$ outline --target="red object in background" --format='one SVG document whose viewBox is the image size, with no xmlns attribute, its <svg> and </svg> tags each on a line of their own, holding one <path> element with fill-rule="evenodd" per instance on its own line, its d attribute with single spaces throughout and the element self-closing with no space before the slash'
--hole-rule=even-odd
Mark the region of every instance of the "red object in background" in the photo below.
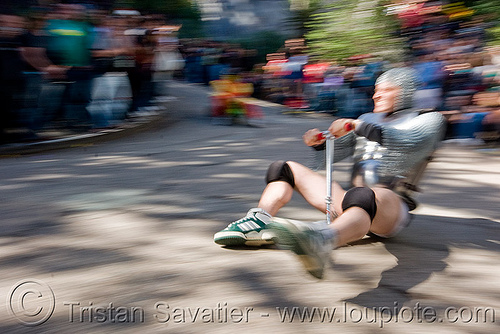
<svg viewBox="0 0 500 334">
<path fill-rule="evenodd" d="M 225 116 L 226 112 L 225 113 L 229 99 L 229 96 L 226 96 L 220 95 L 218 96 L 211 96 L 211 115 L 212 117 L 216 117 Z"/>
<path fill-rule="evenodd" d="M 421 26 L 424 22 L 424 15 L 421 15 L 424 13 L 423 8 L 426 3 L 414 3 L 410 5 L 404 10 L 398 16 L 401 22 L 401 28 L 408 28 L 417 27 Z"/>
<path fill-rule="evenodd" d="M 303 69 L 303 83 L 320 83 L 324 81 L 325 72 L 329 69 L 330 65 L 329 63 L 317 63 L 319 64 L 315 64 L 305 65 Z"/>
<path fill-rule="evenodd" d="M 257 105 L 249 103 L 244 103 L 244 107 L 246 115 L 248 118 L 257 119 L 263 119 L 264 117 L 264 115 L 261 108 Z"/>
<path fill-rule="evenodd" d="M 284 101 L 284 105 L 290 108 L 295 109 L 305 109 L 309 108 L 309 104 L 308 104 L 307 100 L 301 97 L 297 97 L 293 98 L 289 98 Z"/>
</svg>

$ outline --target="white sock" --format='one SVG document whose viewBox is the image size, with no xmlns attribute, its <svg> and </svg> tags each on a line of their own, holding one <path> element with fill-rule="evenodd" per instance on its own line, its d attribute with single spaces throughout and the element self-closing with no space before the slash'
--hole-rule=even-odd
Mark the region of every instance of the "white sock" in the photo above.
<svg viewBox="0 0 500 334">
<path fill-rule="evenodd" d="M 268 212 L 261 208 L 253 208 L 248 211 L 247 215 L 250 214 L 254 214 L 256 217 L 257 218 L 262 221 L 266 224 L 268 224 L 272 222 L 272 217 Z"/>
<path fill-rule="evenodd" d="M 320 233 L 321 233 L 326 240 L 330 240 L 332 244 L 332 249 L 334 249 L 337 247 L 336 242 L 337 236 L 336 238 L 337 232 L 330 225 L 325 222 L 320 222 L 315 224 L 315 229 Z"/>
</svg>

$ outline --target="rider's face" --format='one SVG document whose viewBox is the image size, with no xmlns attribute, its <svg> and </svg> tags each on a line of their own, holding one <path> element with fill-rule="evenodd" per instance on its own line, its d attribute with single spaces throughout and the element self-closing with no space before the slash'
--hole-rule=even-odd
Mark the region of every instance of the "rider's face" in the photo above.
<svg viewBox="0 0 500 334">
<path fill-rule="evenodd" d="M 385 81 L 376 85 L 375 92 L 373 96 L 374 104 L 374 108 L 373 112 L 377 113 L 378 112 L 389 112 L 387 113 L 393 112 L 397 98 L 400 93 L 401 88 L 392 84 L 387 81 Z"/>
</svg>

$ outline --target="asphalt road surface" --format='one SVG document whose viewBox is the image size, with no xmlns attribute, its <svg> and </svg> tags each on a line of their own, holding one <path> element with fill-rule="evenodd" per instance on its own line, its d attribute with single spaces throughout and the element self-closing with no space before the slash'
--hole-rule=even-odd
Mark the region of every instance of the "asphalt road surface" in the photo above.
<svg viewBox="0 0 500 334">
<path fill-rule="evenodd" d="M 263 127 L 214 125 L 207 117 L 209 108 L 208 91 L 205 87 L 179 83 L 170 89 L 175 99 L 164 103 L 167 112 L 164 120 L 141 132 L 115 140 L 0 160 L 0 333 L 235 333 L 273 332 L 278 333 L 493 333 L 500 329 L 500 201 L 500 150 L 447 144 L 441 148 L 429 168 L 422 185 L 423 193 L 412 224 L 397 237 L 387 241 L 369 238 L 333 252 L 334 266 L 321 282 L 309 277 L 291 254 L 272 247 L 227 249 L 213 243 L 213 234 L 244 214 L 256 204 L 265 185 L 264 176 L 268 166 L 273 160 L 294 160 L 313 167 L 313 154 L 301 141 L 302 133 L 311 127 L 326 128 L 332 119 L 322 114 L 287 115 L 280 107 L 263 105 L 266 115 Z M 279 216 L 313 221 L 323 219 L 323 215 L 308 206 L 300 196 L 295 196 L 290 204 L 280 212 Z M 350 164 L 348 160 L 335 167 L 334 179 L 346 186 Z"/>
</svg>

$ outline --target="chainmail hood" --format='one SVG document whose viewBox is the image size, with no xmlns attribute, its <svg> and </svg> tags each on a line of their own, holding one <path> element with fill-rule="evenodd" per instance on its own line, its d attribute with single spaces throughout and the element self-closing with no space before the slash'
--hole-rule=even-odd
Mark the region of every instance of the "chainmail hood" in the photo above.
<svg viewBox="0 0 500 334">
<path fill-rule="evenodd" d="M 411 108 L 413 101 L 414 94 L 418 86 L 418 81 L 416 72 L 410 68 L 393 68 L 380 75 L 376 81 L 376 85 L 384 82 L 388 82 L 401 88 L 401 93 L 397 97 L 395 103 L 394 112 L 399 110 Z"/>
</svg>

